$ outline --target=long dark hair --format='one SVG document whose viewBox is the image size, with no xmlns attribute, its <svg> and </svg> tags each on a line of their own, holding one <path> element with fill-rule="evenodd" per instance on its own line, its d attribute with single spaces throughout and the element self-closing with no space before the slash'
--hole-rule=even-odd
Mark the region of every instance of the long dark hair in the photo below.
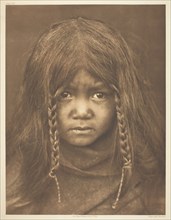
<svg viewBox="0 0 171 220">
<path fill-rule="evenodd" d="M 7 134 L 7 162 L 17 158 L 20 162 L 17 164 L 16 177 L 7 192 L 9 207 L 21 207 L 39 198 L 50 183 L 48 175 L 50 169 L 51 153 L 49 137 L 48 116 L 48 98 L 49 94 L 53 94 L 61 85 L 72 77 L 80 68 L 84 68 L 89 72 L 96 75 L 107 84 L 112 84 L 118 89 L 124 115 L 128 128 L 129 136 L 134 157 L 134 169 L 141 173 L 142 179 L 149 179 L 154 175 L 158 176 L 164 173 L 164 137 L 160 120 L 161 116 L 156 107 L 151 89 L 146 80 L 137 56 L 117 30 L 111 29 L 101 22 L 93 20 L 79 18 L 66 20 L 53 25 L 41 35 L 34 48 L 29 58 L 25 71 L 21 92 L 21 97 L 17 108 L 12 126 Z"/>
</svg>

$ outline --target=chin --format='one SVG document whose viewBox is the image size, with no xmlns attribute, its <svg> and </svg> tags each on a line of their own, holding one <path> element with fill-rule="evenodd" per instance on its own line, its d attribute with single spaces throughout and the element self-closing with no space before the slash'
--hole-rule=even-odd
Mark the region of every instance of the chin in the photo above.
<svg viewBox="0 0 171 220">
<path fill-rule="evenodd" d="M 83 140 L 76 140 L 72 141 L 74 140 L 70 141 L 65 141 L 69 143 L 67 144 L 73 145 L 71 146 L 84 147 L 94 144 L 96 141 L 97 140 L 85 140 L 81 139 Z"/>
<path fill-rule="evenodd" d="M 72 145 L 78 147 L 85 147 L 90 145 L 94 143 L 92 142 L 75 142 L 73 143 L 74 142 L 70 143 Z"/>
</svg>

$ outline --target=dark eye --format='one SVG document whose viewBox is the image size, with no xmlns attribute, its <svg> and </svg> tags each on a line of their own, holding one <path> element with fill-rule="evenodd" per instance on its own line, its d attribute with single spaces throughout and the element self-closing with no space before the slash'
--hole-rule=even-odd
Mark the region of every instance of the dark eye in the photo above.
<svg viewBox="0 0 171 220">
<path fill-rule="evenodd" d="M 60 99 L 71 99 L 72 97 L 71 93 L 66 91 L 62 92 L 60 95 Z"/>
<path fill-rule="evenodd" d="M 98 99 L 96 100 L 100 99 L 104 99 L 106 97 L 104 93 L 102 92 L 98 92 L 94 93 L 92 97 L 94 98 L 92 99 Z"/>
</svg>

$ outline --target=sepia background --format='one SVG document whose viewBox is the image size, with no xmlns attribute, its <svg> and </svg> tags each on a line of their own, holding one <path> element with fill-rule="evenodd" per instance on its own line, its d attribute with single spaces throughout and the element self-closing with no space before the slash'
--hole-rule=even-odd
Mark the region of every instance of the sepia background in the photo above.
<svg viewBox="0 0 171 220">
<path fill-rule="evenodd" d="M 79 16 L 104 21 L 112 27 L 116 28 L 129 39 L 131 45 L 135 48 L 140 57 L 144 60 L 143 63 L 144 69 L 147 73 L 154 90 L 156 101 L 163 115 L 165 114 L 165 5 L 22 5 L 10 5 L 6 7 L 6 105 L 7 121 L 10 119 L 14 110 L 20 87 L 22 80 L 22 76 L 28 57 L 29 52 L 31 51 L 35 42 L 42 32 L 53 23 L 57 22 L 64 19 L 71 18 Z"/>
</svg>

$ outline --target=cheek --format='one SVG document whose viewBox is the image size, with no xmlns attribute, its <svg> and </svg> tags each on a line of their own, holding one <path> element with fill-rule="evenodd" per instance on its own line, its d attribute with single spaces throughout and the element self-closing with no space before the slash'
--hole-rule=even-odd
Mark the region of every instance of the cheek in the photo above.
<svg viewBox="0 0 171 220">
<path fill-rule="evenodd" d="M 98 117 L 97 117 L 100 123 L 101 120 L 101 125 L 104 129 L 109 128 L 113 125 L 115 120 L 116 120 L 116 115 L 114 103 L 110 103 L 112 104 L 108 104 L 100 108 L 99 109 L 98 113 Z"/>
<path fill-rule="evenodd" d="M 58 106 L 57 117 L 59 128 L 60 129 L 64 127 L 68 119 L 68 117 L 69 109 L 65 106 L 66 107 L 60 106 Z"/>
</svg>

